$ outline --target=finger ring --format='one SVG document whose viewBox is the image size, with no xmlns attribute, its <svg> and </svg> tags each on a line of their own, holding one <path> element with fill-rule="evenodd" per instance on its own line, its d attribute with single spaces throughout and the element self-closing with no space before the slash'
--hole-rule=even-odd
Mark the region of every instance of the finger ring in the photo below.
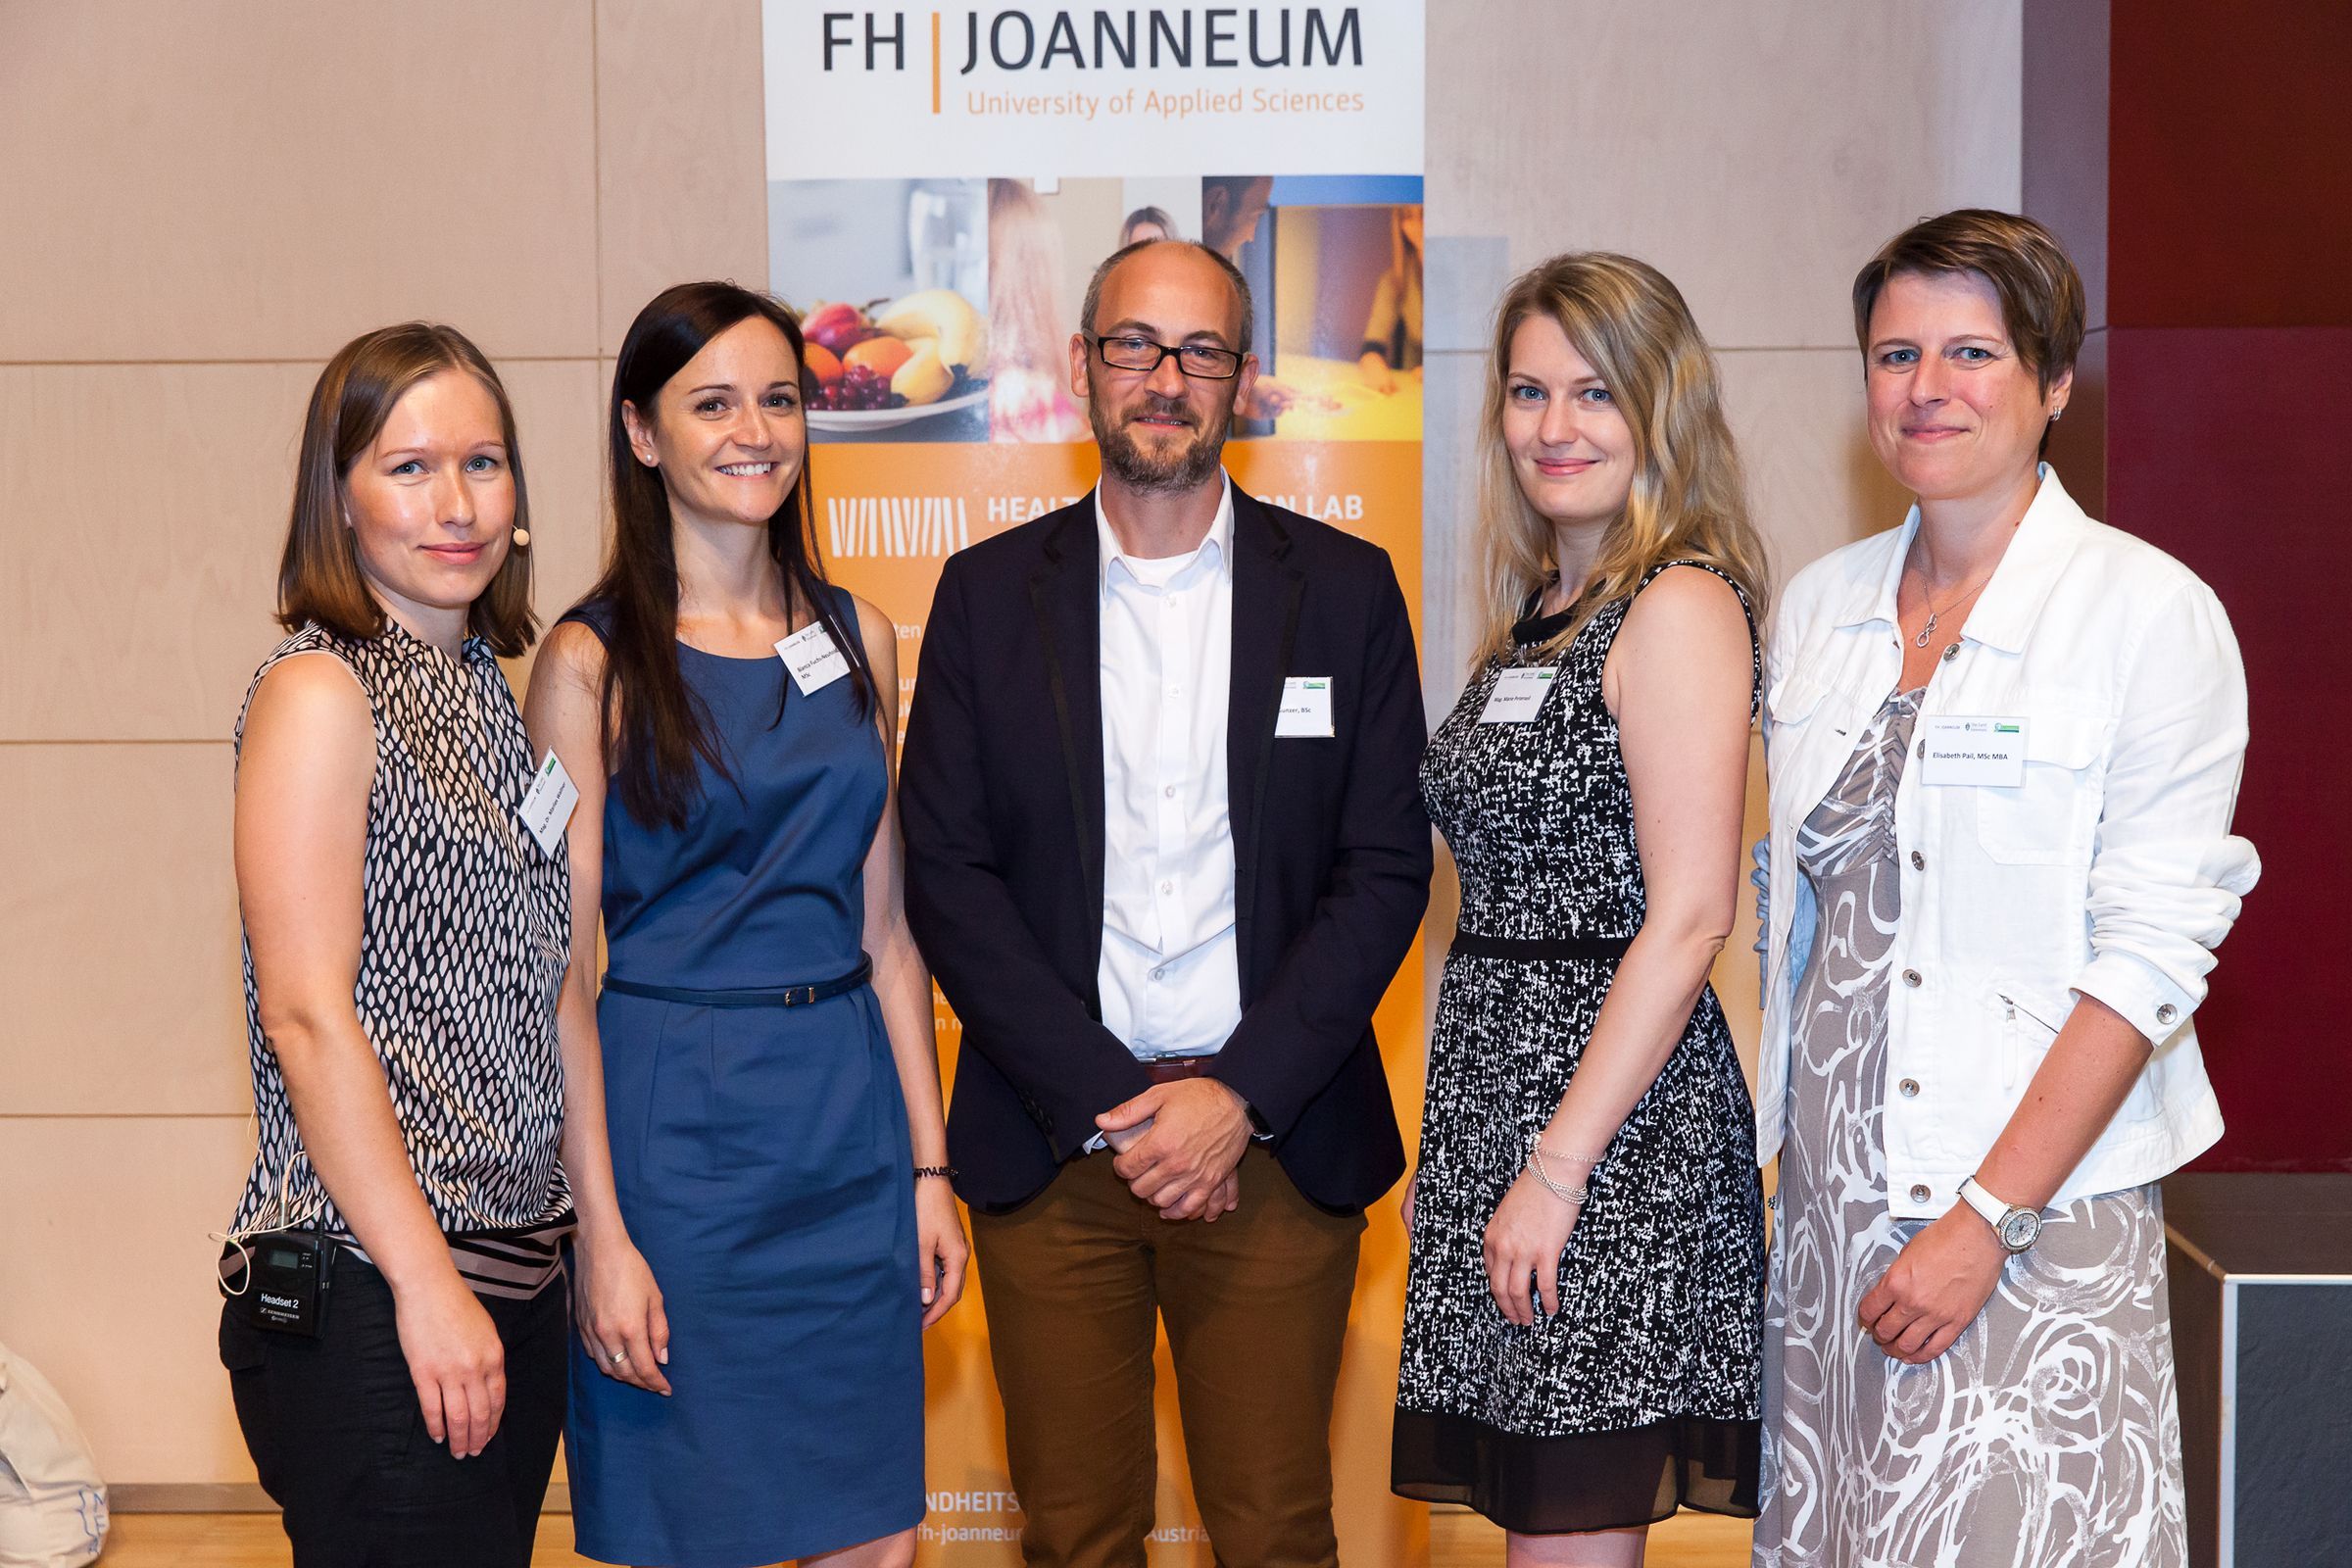
<svg viewBox="0 0 2352 1568">
<path fill-rule="evenodd" d="M 617 1349 L 610 1352 L 609 1361 L 612 1364 L 617 1365 L 627 1361 L 627 1352 L 623 1349 Z"/>
</svg>

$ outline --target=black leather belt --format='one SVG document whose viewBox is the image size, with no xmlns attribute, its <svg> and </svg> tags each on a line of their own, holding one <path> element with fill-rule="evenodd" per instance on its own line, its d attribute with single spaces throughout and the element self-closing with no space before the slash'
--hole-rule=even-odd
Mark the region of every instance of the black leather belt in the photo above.
<svg viewBox="0 0 2352 1568">
<path fill-rule="evenodd" d="M 783 1007 L 808 1005 L 849 993 L 868 983 L 872 973 L 871 956 L 861 954 L 859 962 L 851 972 L 827 981 L 774 989 L 701 990 L 641 984 L 608 974 L 602 982 L 605 990 L 638 998 L 718 1008 Z"/>
<path fill-rule="evenodd" d="M 1461 931 L 1454 937 L 1449 952 L 1458 955 L 1480 957 L 1524 960 L 1560 959 L 1587 959 L 1614 962 L 1622 958 L 1634 940 L 1631 935 L 1615 937 L 1551 937 L 1527 939 L 1487 936 Z"/>
</svg>

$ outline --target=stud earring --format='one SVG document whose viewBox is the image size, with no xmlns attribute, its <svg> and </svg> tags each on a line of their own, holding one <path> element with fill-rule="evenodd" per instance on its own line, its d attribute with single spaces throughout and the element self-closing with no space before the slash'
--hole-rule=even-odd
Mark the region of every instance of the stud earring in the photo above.
<svg viewBox="0 0 2352 1568">
<path fill-rule="evenodd" d="M 517 526 L 513 531 L 513 543 L 517 548 L 528 548 L 531 542 L 531 537 L 528 528 Z"/>
</svg>

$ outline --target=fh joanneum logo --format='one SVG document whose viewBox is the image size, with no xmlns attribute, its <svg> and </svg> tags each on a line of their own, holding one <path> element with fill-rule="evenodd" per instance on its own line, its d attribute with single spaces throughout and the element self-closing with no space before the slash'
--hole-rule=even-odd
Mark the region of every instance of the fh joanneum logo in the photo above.
<svg viewBox="0 0 2352 1568">
<path fill-rule="evenodd" d="M 1359 7 L 1277 5 L 1058 10 L 1041 16 L 1009 7 L 964 13 L 958 74 L 968 74 L 986 64 L 998 71 L 1122 70 L 1361 67 L 1364 62 Z M 822 70 L 854 69 L 906 71 L 909 14 L 904 11 L 826 11 L 821 14 Z M 942 13 L 915 13 L 933 47 L 935 74 L 952 64 L 942 51 Z"/>
</svg>

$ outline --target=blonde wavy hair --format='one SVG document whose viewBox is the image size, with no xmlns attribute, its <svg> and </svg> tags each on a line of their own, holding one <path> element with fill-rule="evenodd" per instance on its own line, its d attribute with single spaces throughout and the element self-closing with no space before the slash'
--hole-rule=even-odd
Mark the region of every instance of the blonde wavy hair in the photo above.
<svg viewBox="0 0 2352 1568">
<path fill-rule="evenodd" d="M 1481 420 L 1482 458 L 1479 493 L 1483 604 L 1477 662 L 1511 652 L 1513 625 L 1554 573 L 1551 525 L 1527 502 L 1501 434 L 1512 338 L 1522 322 L 1540 315 L 1555 320 L 1613 396 L 1633 434 L 1636 472 L 1623 514 L 1608 526 L 1591 578 L 1577 594 L 1565 628 L 1543 645 L 1545 656 L 1563 650 L 1602 607 L 1636 592 L 1648 568 L 1668 561 L 1698 561 L 1720 567 L 1746 593 L 1755 622 L 1762 624 L 1767 589 L 1766 553 L 1749 517 L 1741 467 L 1725 416 L 1716 363 L 1677 287 L 1654 268 L 1624 255 L 1589 251 L 1552 257 L 1515 279 L 1497 309 L 1490 374 Z"/>
</svg>

